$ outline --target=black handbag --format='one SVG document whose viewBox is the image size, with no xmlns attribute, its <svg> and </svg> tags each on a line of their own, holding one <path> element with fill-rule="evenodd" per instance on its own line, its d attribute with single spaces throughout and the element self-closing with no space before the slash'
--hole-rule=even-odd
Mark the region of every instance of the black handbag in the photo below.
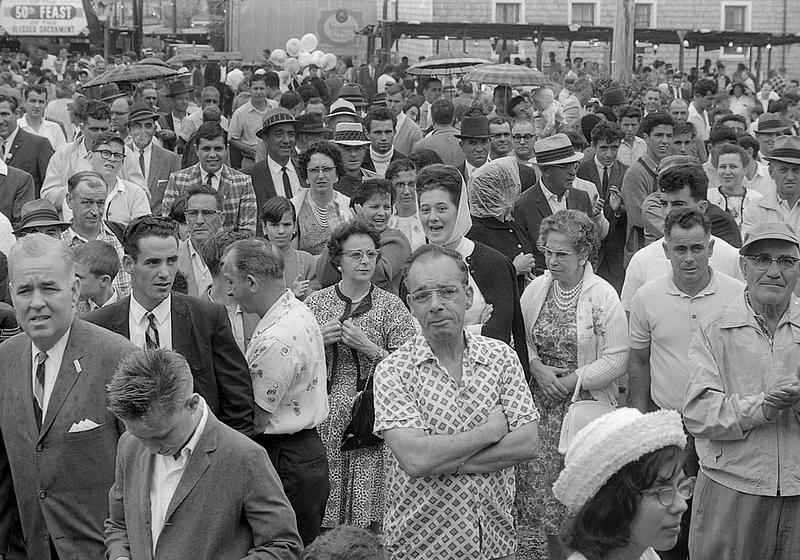
<svg viewBox="0 0 800 560">
<path fill-rule="evenodd" d="M 357 391 L 351 411 L 351 419 L 342 436 L 341 451 L 350 451 L 363 448 L 374 447 L 381 443 L 382 439 L 374 435 L 373 431 L 375 415 L 374 408 L 373 378 L 371 374 L 365 382 L 363 388 Z"/>
</svg>

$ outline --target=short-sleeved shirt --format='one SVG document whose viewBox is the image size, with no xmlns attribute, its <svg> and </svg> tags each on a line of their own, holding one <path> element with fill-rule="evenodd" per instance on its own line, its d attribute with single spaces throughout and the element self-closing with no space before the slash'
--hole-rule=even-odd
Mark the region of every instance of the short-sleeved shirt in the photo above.
<svg viewBox="0 0 800 560">
<path fill-rule="evenodd" d="M 277 103 L 271 100 L 267 100 L 267 103 L 263 111 L 256 109 L 250 100 L 237 109 L 232 116 L 229 125 L 229 132 L 230 138 L 240 140 L 246 144 L 251 146 L 255 146 L 259 140 L 256 134 L 262 129 L 264 117 L 269 110 L 277 107 Z"/>
<path fill-rule="evenodd" d="M 719 312 L 744 291 L 744 284 L 738 280 L 712 271 L 709 284 L 695 296 L 686 295 L 675 285 L 672 273 L 646 283 L 632 299 L 629 323 L 629 341 L 632 349 L 650 349 L 651 398 L 661 408 L 682 411 L 689 370 L 688 353 L 693 334 L 698 331 L 701 319 L 715 312 Z"/>
<path fill-rule="evenodd" d="M 462 386 L 457 384 L 438 360 L 422 334 L 418 334 L 377 365 L 375 376 L 375 432 L 379 433 L 396 428 L 420 429 L 431 435 L 450 435 L 473 429 L 485 422 L 490 412 L 499 405 L 503 407 L 511 431 L 538 420 L 538 414 L 516 353 L 503 342 L 465 331 L 466 348 L 462 360 L 463 369 Z M 513 554 L 516 545 L 512 508 L 515 491 L 514 468 L 479 474 L 449 474 L 412 478 L 402 470 L 393 454 L 389 451 L 387 461 L 387 509 L 384 521 L 384 536 L 395 560 L 446 558 L 496 558 Z"/>
<path fill-rule="evenodd" d="M 303 303 L 296 299 L 291 290 L 287 290 L 270 308 L 261 319 L 247 349 L 246 357 L 251 373 L 256 410 L 255 422 L 258 433 L 277 434 L 291 434 L 318 426 L 328 415 L 329 407 L 326 386 L 326 368 L 324 344 L 321 331 L 315 316 Z"/>
</svg>

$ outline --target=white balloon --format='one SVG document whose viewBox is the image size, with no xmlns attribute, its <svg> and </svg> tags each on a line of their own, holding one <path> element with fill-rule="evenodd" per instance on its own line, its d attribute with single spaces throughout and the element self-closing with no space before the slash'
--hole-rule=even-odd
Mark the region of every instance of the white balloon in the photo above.
<svg viewBox="0 0 800 560">
<path fill-rule="evenodd" d="M 318 51 L 314 51 L 311 55 L 311 59 L 312 63 L 317 65 L 319 67 L 323 66 L 322 65 L 323 57 L 325 53 L 323 51 L 317 50 Z"/>
<path fill-rule="evenodd" d="M 283 65 L 287 58 L 287 53 L 282 49 L 276 49 L 271 52 L 270 58 L 270 62 L 279 66 Z"/>
<path fill-rule="evenodd" d="M 295 38 L 292 38 L 286 41 L 286 52 L 291 56 L 296 56 L 300 53 L 301 49 L 301 44 L 299 39 Z"/>
<path fill-rule="evenodd" d="M 296 58 L 287 58 L 283 66 L 285 71 L 290 75 L 294 75 L 298 73 L 300 69 L 300 64 Z"/>
<path fill-rule="evenodd" d="M 335 68 L 337 63 L 337 58 L 335 54 L 331 53 L 326 53 L 322 58 L 322 66 L 324 70 L 331 70 Z"/>
<path fill-rule="evenodd" d="M 308 66 L 312 61 L 312 55 L 307 52 L 301 52 L 297 57 L 297 61 L 299 62 L 300 68 L 304 68 Z"/>
<path fill-rule="evenodd" d="M 308 52 L 312 52 L 317 48 L 318 44 L 318 39 L 316 35 L 312 33 L 305 33 L 300 40 L 302 50 Z"/>
<path fill-rule="evenodd" d="M 280 80 L 281 89 L 285 88 L 290 82 L 291 78 L 291 74 L 285 70 L 282 70 L 278 71 L 279 80 Z"/>
</svg>

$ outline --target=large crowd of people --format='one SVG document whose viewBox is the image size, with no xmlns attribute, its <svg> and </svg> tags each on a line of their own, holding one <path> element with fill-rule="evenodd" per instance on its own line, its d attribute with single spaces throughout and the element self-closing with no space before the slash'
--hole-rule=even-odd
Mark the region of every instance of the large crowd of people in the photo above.
<svg viewBox="0 0 800 560">
<path fill-rule="evenodd" d="M 548 58 L 545 84 L 521 88 L 407 74 L 408 58 L 384 65 L 377 55 L 358 68 L 347 56 L 325 71 L 312 63 L 294 77 L 272 65 L 197 59 L 166 80 L 83 87 L 113 65 L 135 64 L 135 55 L 83 58 L 43 48 L 0 58 L 0 364 L 0 560 L 238 558 L 333 560 L 527 559 L 570 560 L 738 560 L 800 558 L 800 301 L 800 85 L 776 70 L 761 80 L 743 64 L 732 73 L 711 61 L 685 75 L 662 61 L 636 63 L 630 84 L 611 83 L 597 62 Z M 526 530 L 526 557 L 517 551 L 519 526 Z"/>
</svg>

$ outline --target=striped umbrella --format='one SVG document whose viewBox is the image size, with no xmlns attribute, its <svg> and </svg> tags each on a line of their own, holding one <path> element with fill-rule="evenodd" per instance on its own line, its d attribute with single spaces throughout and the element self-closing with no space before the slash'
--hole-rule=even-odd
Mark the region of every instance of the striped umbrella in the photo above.
<svg viewBox="0 0 800 560">
<path fill-rule="evenodd" d="M 548 84 L 548 78 L 542 72 L 537 69 L 527 67 L 523 65 L 505 64 L 486 64 L 476 67 L 468 71 L 465 78 L 470 81 L 486 84 L 513 86 L 542 86 Z"/>
<path fill-rule="evenodd" d="M 448 52 L 431 56 L 409 67 L 406 71 L 407 74 L 421 76 L 434 76 L 458 74 L 462 74 L 470 69 L 483 64 L 490 64 L 488 60 L 465 53 L 452 53 Z"/>
</svg>

